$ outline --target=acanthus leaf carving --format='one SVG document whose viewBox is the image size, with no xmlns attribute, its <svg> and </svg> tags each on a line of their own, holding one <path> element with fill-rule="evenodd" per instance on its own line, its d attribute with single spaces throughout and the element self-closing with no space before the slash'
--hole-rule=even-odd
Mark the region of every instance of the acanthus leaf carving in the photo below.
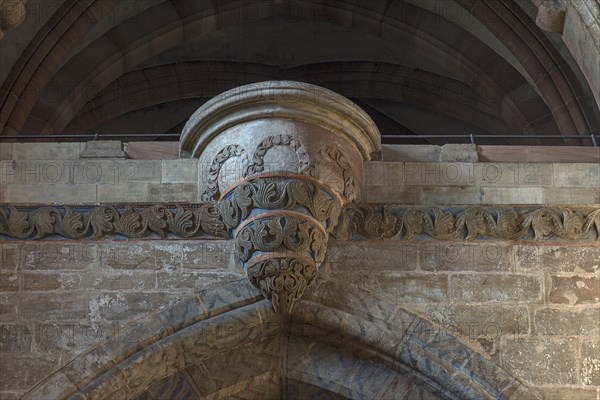
<svg viewBox="0 0 600 400">
<path fill-rule="evenodd" d="M 266 216 L 248 223 L 241 228 L 236 235 L 239 257 L 242 262 L 246 262 L 257 252 L 261 253 L 284 252 L 309 256 L 317 262 L 322 262 L 326 253 L 327 238 L 326 234 L 320 226 L 302 218 L 300 214 L 296 217 L 276 214 Z"/>
<path fill-rule="evenodd" d="M 303 294 L 306 289 L 315 279 L 317 275 L 317 266 L 314 262 L 308 258 L 296 257 L 284 257 L 273 257 L 259 261 L 247 267 L 247 272 L 250 282 L 262 292 L 264 296 L 272 302 L 274 311 L 278 313 L 284 311 L 290 313 L 296 302 Z"/>
<path fill-rule="evenodd" d="M 389 206 L 383 207 L 357 207 L 345 207 L 343 218 L 344 229 L 339 228 L 336 232 L 336 237 L 351 237 L 355 234 L 371 239 L 384 239 L 388 238 L 411 239 L 424 235 L 440 240 L 472 240 L 490 237 L 505 240 L 525 240 L 529 238 L 539 240 L 555 237 L 567 240 L 582 240 L 593 235 L 595 230 L 596 240 L 600 240 L 600 209 L 589 211 L 547 207 L 528 210 L 476 206 L 452 210 L 442 210 L 438 208 L 402 207 Z"/>
<path fill-rule="evenodd" d="M 328 232 L 332 232 L 331 226 L 337 225 L 334 236 L 338 238 L 351 238 L 357 236 L 372 239 L 415 239 L 424 235 L 440 240 L 474 240 L 489 237 L 505 240 L 525 240 L 529 238 L 539 240 L 558 238 L 566 240 L 585 240 L 594 235 L 600 241 L 600 209 L 573 209 L 562 207 L 546 207 L 522 210 L 518 209 L 476 206 L 459 209 L 449 209 L 390 206 L 350 206 L 343 208 L 335 198 L 317 190 L 313 183 L 294 184 L 296 189 L 292 190 L 291 180 L 281 180 L 260 195 L 255 184 L 249 181 L 241 192 L 246 193 L 217 203 L 211 202 L 192 205 L 161 206 L 121 209 L 111 206 L 83 207 L 41 207 L 36 209 L 9 207 L 0 207 L 0 234 L 17 239 L 48 238 L 56 235 L 71 239 L 97 239 L 110 235 L 121 235 L 127 237 L 144 237 L 155 233 L 161 236 L 171 235 L 186 238 L 208 235 L 223 238 L 228 236 L 230 230 L 240 224 L 242 214 L 248 216 L 253 208 L 260 208 L 277 203 L 289 209 L 299 204 L 316 213 L 313 217 L 326 225 Z M 263 201 L 266 195 L 271 196 L 271 201 Z M 339 219 L 339 224 L 329 222 Z"/>
<path fill-rule="evenodd" d="M 306 173 L 314 178 L 324 182 L 335 182 L 341 180 L 341 185 L 343 188 L 343 195 L 348 202 L 352 202 L 358 198 L 358 192 L 350 164 L 344 155 L 337 148 L 328 146 L 327 148 L 321 149 L 317 155 L 315 164 L 306 169 Z M 335 165 L 337 174 L 330 171 L 331 167 L 326 168 L 327 163 Z"/>
</svg>

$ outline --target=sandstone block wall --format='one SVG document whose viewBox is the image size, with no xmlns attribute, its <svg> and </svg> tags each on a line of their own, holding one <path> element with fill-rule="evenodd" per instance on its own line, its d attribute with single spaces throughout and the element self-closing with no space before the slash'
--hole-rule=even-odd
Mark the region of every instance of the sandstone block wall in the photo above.
<svg viewBox="0 0 600 400">
<path fill-rule="evenodd" d="M 471 346 L 550 399 L 600 400 L 600 244 L 591 238 L 573 242 L 566 240 L 436 240 L 395 238 L 383 240 L 333 240 L 320 272 L 324 277 L 363 288 L 397 305 L 418 313 Z M 233 243 L 228 240 L 135 239 L 69 240 L 15 240 L 3 237 L 0 242 L 0 399 L 16 399 L 45 377 L 108 335 L 117 332 L 152 311 L 193 295 L 197 290 L 244 276 L 235 260 Z M 537 148 L 519 148 L 530 157 L 519 164 L 505 149 L 467 147 L 442 161 L 442 150 L 434 146 L 418 148 L 384 146 L 383 160 L 366 163 L 363 202 L 438 207 L 473 205 L 499 205 L 507 207 L 566 206 L 576 209 L 597 208 L 600 204 L 600 153 L 590 148 L 571 158 L 567 149 L 560 163 L 547 162 Z M 0 145 L 0 202 L 2 206 L 115 204 L 120 203 L 145 204 L 198 201 L 197 181 L 203 170 L 196 161 L 173 159 L 172 154 L 160 160 L 160 152 L 140 150 L 148 159 L 79 159 L 85 144 L 13 144 L 9 146 Z"/>
</svg>

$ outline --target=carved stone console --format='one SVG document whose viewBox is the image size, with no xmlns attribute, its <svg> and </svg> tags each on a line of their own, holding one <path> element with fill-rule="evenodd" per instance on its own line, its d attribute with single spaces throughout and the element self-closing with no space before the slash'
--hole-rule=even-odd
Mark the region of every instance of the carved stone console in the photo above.
<svg viewBox="0 0 600 400">
<path fill-rule="evenodd" d="M 380 150 L 380 136 L 377 128 L 369 116 L 347 99 L 323 88 L 298 82 L 273 81 L 239 87 L 214 98 L 194 113 L 184 128 L 180 143 L 180 157 L 199 158 L 201 200 L 217 202 L 227 231 L 236 241 L 239 260 L 251 283 L 262 291 L 266 298 L 271 300 L 276 311 L 291 311 L 295 302 L 316 278 L 319 266 L 325 257 L 329 233 L 335 228 L 344 205 L 358 200 L 362 185 L 362 163 Z"/>
</svg>

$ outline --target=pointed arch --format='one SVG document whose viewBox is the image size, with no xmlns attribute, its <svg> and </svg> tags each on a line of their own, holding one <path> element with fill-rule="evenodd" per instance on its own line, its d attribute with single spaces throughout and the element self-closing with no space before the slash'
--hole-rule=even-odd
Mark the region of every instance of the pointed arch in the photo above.
<svg viewBox="0 0 600 400">
<path fill-rule="evenodd" d="M 270 303 L 243 279 L 204 290 L 197 295 L 137 321 L 119 335 L 110 337 L 87 351 L 47 378 L 25 395 L 23 399 L 63 398 L 102 399 L 136 399 L 165 382 L 162 392 L 178 391 L 183 378 L 195 393 L 218 398 L 241 388 L 251 379 L 281 379 L 346 398 L 392 398 L 408 399 L 407 394 L 416 391 L 441 399 L 537 398 L 525 385 L 448 333 L 438 330 L 426 320 L 408 311 L 390 304 L 363 290 L 356 288 L 341 287 L 330 281 L 325 281 L 299 302 L 292 315 L 278 315 L 273 313 Z M 220 377 L 220 381 L 200 388 L 194 376 L 202 377 Z M 233 368 L 240 359 L 253 368 Z M 168 382 L 177 382 L 176 387 L 169 386 Z"/>
</svg>

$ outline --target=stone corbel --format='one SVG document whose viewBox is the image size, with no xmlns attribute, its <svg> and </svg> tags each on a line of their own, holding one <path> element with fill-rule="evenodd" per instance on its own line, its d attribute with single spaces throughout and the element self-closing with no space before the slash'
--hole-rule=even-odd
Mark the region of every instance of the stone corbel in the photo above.
<svg viewBox="0 0 600 400">
<path fill-rule="evenodd" d="M 380 151 L 380 135 L 376 126 L 367 114 L 347 99 L 326 89 L 303 83 L 284 81 L 273 81 L 239 87 L 214 98 L 194 113 L 184 128 L 180 143 L 180 157 L 199 158 L 201 200 L 218 202 L 227 232 L 236 241 L 239 260 L 249 279 L 272 303 L 276 312 L 290 312 L 307 287 L 314 281 L 326 253 L 329 234 L 337 225 L 342 208 L 347 204 L 358 200 L 362 185 L 362 165 L 372 154 Z"/>
</svg>

